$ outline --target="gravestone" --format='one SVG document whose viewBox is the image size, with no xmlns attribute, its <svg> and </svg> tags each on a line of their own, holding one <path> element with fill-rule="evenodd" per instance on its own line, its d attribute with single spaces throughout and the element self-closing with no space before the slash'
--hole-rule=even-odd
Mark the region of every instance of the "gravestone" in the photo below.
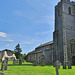
<svg viewBox="0 0 75 75">
<path fill-rule="evenodd" d="M 68 63 L 68 69 L 72 69 L 70 60 Z"/>
<path fill-rule="evenodd" d="M 18 63 L 18 59 L 17 58 L 16 63 Z"/>
<path fill-rule="evenodd" d="M 20 66 L 22 64 L 22 60 L 20 58 L 19 62 Z"/>
<path fill-rule="evenodd" d="M 55 63 L 56 71 L 56 75 L 59 75 L 58 69 L 60 69 L 60 65 L 61 63 L 57 60 Z"/>
<path fill-rule="evenodd" d="M 64 61 L 63 64 L 63 69 L 66 69 L 67 68 L 66 65 L 68 63 Z"/>
<path fill-rule="evenodd" d="M 41 66 L 45 66 L 45 60 L 44 55 L 42 55 L 41 62 Z"/>
<path fill-rule="evenodd" d="M 16 60 L 14 58 L 13 60 L 13 64 L 16 64 Z"/>
<path fill-rule="evenodd" d="M 0 57 L 0 62 L 1 64 L 2 60 Z"/>
<path fill-rule="evenodd" d="M 33 61 L 33 66 L 37 66 L 37 60 L 35 58 Z"/>
<path fill-rule="evenodd" d="M 43 58 L 41 58 L 41 66 L 45 66 L 45 59 Z"/>
<path fill-rule="evenodd" d="M 2 64 L 1 68 L 2 72 L 5 70 L 7 70 L 8 61 L 6 60 L 4 60 L 3 62 L 2 60 Z"/>
<path fill-rule="evenodd" d="M 24 63 L 25 60 L 23 58 L 22 62 Z"/>
<path fill-rule="evenodd" d="M 0 75 L 4 75 L 4 72 L 1 72 Z"/>
</svg>

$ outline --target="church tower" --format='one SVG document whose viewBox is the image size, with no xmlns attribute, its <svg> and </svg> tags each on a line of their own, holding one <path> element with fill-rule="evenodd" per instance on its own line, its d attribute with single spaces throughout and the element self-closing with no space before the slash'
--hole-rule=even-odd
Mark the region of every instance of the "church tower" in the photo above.
<svg viewBox="0 0 75 75">
<path fill-rule="evenodd" d="M 54 63 L 57 59 L 58 60 L 63 63 L 63 61 L 68 62 L 66 61 L 71 61 L 74 65 L 75 59 L 75 2 L 72 1 L 72 2 L 69 0 L 61 0 L 55 7 L 55 30 L 53 34 L 53 38 L 54 48 L 53 54 L 54 53 L 53 57 L 54 59 Z"/>
</svg>

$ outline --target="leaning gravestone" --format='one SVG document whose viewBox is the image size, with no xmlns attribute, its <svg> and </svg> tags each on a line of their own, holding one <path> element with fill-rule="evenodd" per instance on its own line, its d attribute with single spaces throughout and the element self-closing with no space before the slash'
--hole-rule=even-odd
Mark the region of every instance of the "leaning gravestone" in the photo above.
<svg viewBox="0 0 75 75">
<path fill-rule="evenodd" d="M 2 71 L 7 70 L 8 61 L 6 60 L 5 59 L 2 63 L 1 69 Z"/>
<path fill-rule="evenodd" d="M 56 75 L 59 75 L 58 69 L 60 69 L 60 65 L 61 63 L 57 60 L 55 63 L 56 71 Z"/>
<path fill-rule="evenodd" d="M 20 58 L 19 62 L 20 66 L 22 64 L 22 60 Z"/>
<path fill-rule="evenodd" d="M 37 60 L 35 58 L 33 61 L 33 66 L 37 66 Z"/>
</svg>

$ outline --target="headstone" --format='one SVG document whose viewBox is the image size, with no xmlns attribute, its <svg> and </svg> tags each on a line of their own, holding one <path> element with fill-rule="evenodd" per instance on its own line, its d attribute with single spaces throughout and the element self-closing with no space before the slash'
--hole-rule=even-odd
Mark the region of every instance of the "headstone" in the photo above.
<svg viewBox="0 0 75 75">
<path fill-rule="evenodd" d="M 72 69 L 70 60 L 68 63 L 68 69 Z"/>
<path fill-rule="evenodd" d="M 67 62 L 64 61 L 63 64 L 63 69 L 66 69 L 67 68 L 66 65 Z"/>
<path fill-rule="evenodd" d="M 55 66 L 55 62 L 53 66 L 54 68 Z"/>
<path fill-rule="evenodd" d="M 19 62 L 20 66 L 22 64 L 22 60 L 20 58 Z"/>
<path fill-rule="evenodd" d="M 16 60 L 14 58 L 13 60 L 13 64 L 16 64 Z"/>
<path fill-rule="evenodd" d="M 18 63 L 18 59 L 17 58 L 16 63 Z"/>
<path fill-rule="evenodd" d="M 33 66 L 37 66 L 37 62 L 35 58 L 33 61 Z"/>
<path fill-rule="evenodd" d="M 2 72 L 5 70 L 7 70 L 8 61 L 6 60 L 5 59 L 2 63 L 2 67 L 1 68 Z"/>
<path fill-rule="evenodd" d="M 2 60 L 0 57 L 0 62 L 1 64 Z"/>
<path fill-rule="evenodd" d="M 57 60 L 55 63 L 55 68 L 56 66 L 59 70 L 60 69 L 61 63 Z"/>
<path fill-rule="evenodd" d="M 25 60 L 23 58 L 22 62 L 24 63 Z"/>
<path fill-rule="evenodd" d="M 57 60 L 55 63 L 56 71 L 56 75 L 59 75 L 58 69 L 60 69 L 60 65 L 61 63 Z"/>
<path fill-rule="evenodd" d="M 45 59 L 43 58 L 41 58 L 41 66 L 45 66 Z"/>
<path fill-rule="evenodd" d="M 42 55 L 41 62 L 41 66 L 45 66 L 45 61 L 44 54 L 44 50 Z"/>
</svg>

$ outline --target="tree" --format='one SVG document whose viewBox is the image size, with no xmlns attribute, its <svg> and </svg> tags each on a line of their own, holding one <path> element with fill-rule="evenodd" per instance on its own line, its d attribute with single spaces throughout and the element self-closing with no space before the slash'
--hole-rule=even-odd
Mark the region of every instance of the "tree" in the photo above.
<svg viewBox="0 0 75 75">
<path fill-rule="evenodd" d="M 21 59 L 25 59 L 26 55 L 27 54 L 21 54 L 21 58 L 20 56 Z"/>
<path fill-rule="evenodd" d="M 17 59 L 20 59 L 22 50 L 21 51 L 20 44 L 19 44 L 17 45 L 16 46 L 14 50 L 15 54 Z"/>
</svg>

